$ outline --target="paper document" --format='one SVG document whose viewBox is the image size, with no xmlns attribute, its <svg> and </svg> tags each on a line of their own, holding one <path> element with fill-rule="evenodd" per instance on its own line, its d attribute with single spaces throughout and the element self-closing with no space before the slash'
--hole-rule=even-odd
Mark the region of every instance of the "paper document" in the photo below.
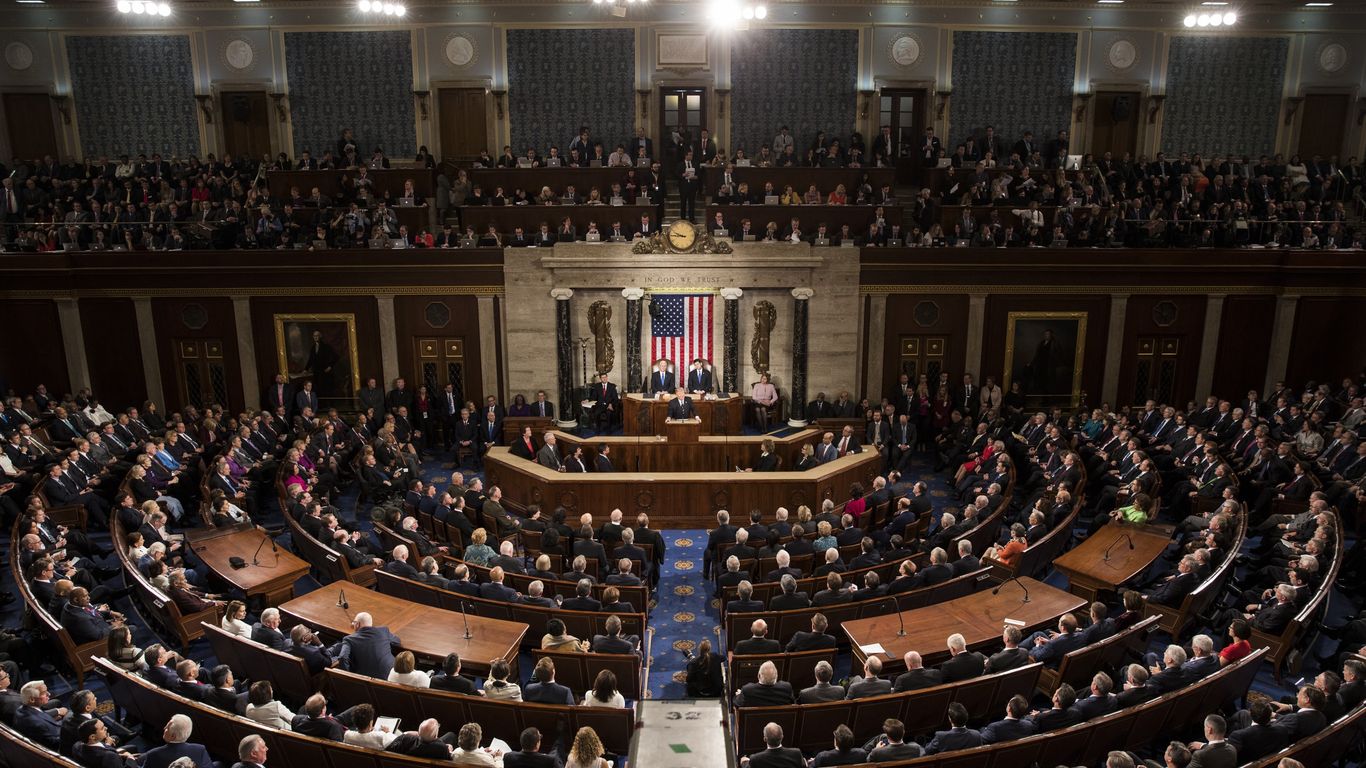
<svg viewBox="0 0 1366 768">
<path fill-rule="evenodd" d="M 887 653 L 880 643 L 860 645 L 860 650 L 869 656 L 876 655 L 886 655 Z"/>
</svg>

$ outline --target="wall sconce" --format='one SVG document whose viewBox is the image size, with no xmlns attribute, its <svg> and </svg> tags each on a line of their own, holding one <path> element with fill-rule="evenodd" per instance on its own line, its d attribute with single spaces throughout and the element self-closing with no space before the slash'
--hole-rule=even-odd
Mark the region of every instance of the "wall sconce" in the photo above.
<svg viewBox="0 0 1366 768">
<path fill-rule="evenodd" d="M 61 116 L 65 125 L 71 125 L 70 106 L 70 101 L 68 96 L 64 95 L 50 95 L 49 97 L 52 104 L 57 110 Z"/>
<path fill-rule="evenodd" d="M 497 118 L 500 120 L 504 119 L 504 109 L 503 98 L 507 95 L 508 91 L 505 89 L 494 89 L 489 92 L 494 96 Z"/>
<path fill-rule="evenodd" d="M 718 88 L 713 90 L 717 97 L 717 115 L 718 119 L 725 119 L 725 114 L 726 101 L 731 91 L 730 89 L 722 89 Z"/>
<path fill-rule="evenodd" d="M 1084 120 L 1086 114 L 1089 101 L 1094 94 L 1088 92 L 1075 94 L 1075 98 L 1078 99 L 1079 103 L 1075 111 L 1075 117 L 1076 121 L 1080 122 Z"/>
<path fill-rule="evenodd" d="M 860 90 L 859 95 L 863 98 L 862 106 L 859 117 L 862 119 L 867 119 L 871 106 L 871 101 L 877 96 L 877 91 L 873 90 Z"/>
<path fill-rule="evenodd" d="M 203 115 L 206 124 L 213 124 L 213 96 L 205 94 L 196 94 L 194 97 Z"/>
<path fill-rule="evenodd" d="M 1166 97 L 1165 95 L 1149 95 L 1149 105 L 1148 124 L 1155 124 L 1156 118 Z"/>
<path fill-rule="evenodd" d="M 653 91 L 650 89 L 639 89 L 636 94 L 640 95 L 642 120 L 647 124 L 649 119 L 649 105 Z"/>
<path fill-rule="evenodd" d="M 428 99 L 430 95 L 430 91 L 412 91 L 413 95 L 417 100 L 421 120 L 425 121 L 429 119 L 429 108 Z"/>
<path fill-rule="evenodd" d="M 951 90 L 942 90 L 940 91 L 936 91 L 936 97 L 938 98 L 937 113 L 937 119 L 942 120 L 951 95 Z"/>
<path fill-rule="evenodd" d="M 1287 126 L 1291 125 L 1295 116 L 1305 97 L 1290 97 L 1286 99 L 1287 107 L 1284 123 Z"/>
<path fill-rule="evenodd" d="M 287 101 L 287 94 L 276 92 L 268 93 L 275 105 L 279 122 L 284 123 L 288 121 L 289 115 Z"/>
</svg>

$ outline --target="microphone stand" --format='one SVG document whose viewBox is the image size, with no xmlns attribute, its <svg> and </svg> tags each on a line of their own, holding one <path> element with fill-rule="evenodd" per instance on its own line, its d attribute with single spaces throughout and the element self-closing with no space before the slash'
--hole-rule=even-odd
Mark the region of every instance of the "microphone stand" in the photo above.
<svg viewBox="0 0 1366 768">
<path fill-rule="evenodd" d="M 895 613 L 899 621 L 900 627 L 896 637 L 905 637 L 906 633 L 904 625 L 904 618 L 901 613 L 898 605 L 894 596 L 889 596 L 883 599 L 891 602 Z"/>
<path fill-rule="evenodd" d="M 465 605 L 465 600 L 461 599 L 459 602 L 464 623 L 464 639 L 468 641 L 472 639 L 467 617 Z"/>
<path fill-rule="evenodd" d="M 1110 554 L 1114 547 L 1122 540 L 1127 540 L 1129 550 L 1135 550 L 1135 545 L 1129 533 L 1125 532 L 1122 534 L 1124 539 L 1117 538 L 1104 550 L 1103 557 L 1103 562 L 1109 562 L 1110 558 Z"/>
<path fill-rule="evenodd" d="M 253 566 L 259 566 L 258 556 L 266 541 L 269 540 L 274 544 L 273 540 L 267 535 L 263 533 L 263 537 L 253 554 L 252 563 Z"/>
<path fill-rule="evenodd" d="M 1012 581 L 1019 584 L 1024 592 L 1022 602 L 1027 603 L 1031 602 L 1027 586 L 1024 583 L 1018 576 L 1012 576 L 1011 578 L 997 585 L 992 591 L 993 596 L 998 594 L 1004 586 Z"/>
</svg>

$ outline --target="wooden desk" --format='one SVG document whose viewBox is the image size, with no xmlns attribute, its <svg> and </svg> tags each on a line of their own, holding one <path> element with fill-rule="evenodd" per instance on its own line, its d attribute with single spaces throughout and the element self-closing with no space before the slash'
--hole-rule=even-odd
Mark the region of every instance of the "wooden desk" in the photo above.
<svg viewBox="0 0 1366 768">
<path fill-rule="evenodd" d="M 546 429 L 555 429 L 555 420 L 551 418 L 545 418 L 533 416 L 529 417 L 521 417 L 507 416 L 503 421 L 503 445 L 510 445 L 520 439 L 523 428 L 528 426 L 532 427 L 533 435 L 537 444 L 542 443 L 542 434 Z"/>
<path fill-rule="evenodd" d="M 538 195 L 543 187 L 548 186 L 556 195 L 563 195 L 568 185 L 574 185 L 577 196 L 584 197 L 596 186 L 605 198 L 609 195 L 612 183 L 621 183 L 624 187 L 630 170 L 636 170 L 637 181 L 642 181 L 647 168 L 585 167 L 560 167 L 554 168 L 489 168 L 468 170 L 470 184 L 480 186 L 485 194 L 493 194 L 497 187 L 501 187 L 509 198 L 519 187 L 532 196 Z"/>
<path fill-rule="evenodd" d="M 812 183 L 823 195 L 827 196 L 843 183 L 851 200 L 861 179 L 866 174 L 875 192 L 880 190 L 884 184 L 893 184 L 896 169 L 871 167 L 855 168 L 837 168 L 788 166 L 784 167 L 751 167 L 735 167 L 733 177 L 737 185 L 742 182 L 747 183 L 751 194 L 761 194 L 766 182 L 773 181 L 775 193 L 781 195 L 787 185 L 791 185 L 798 194 L 803 194 Z M 715 196 L 719 189 L 725 169 L 707 168 L 704 177 L 705 192 L 709 196 Z"/>
<path fill-rule="evenodd" d="M 515 227 L 522 226 L 526 237 L 534 237 L 543 221 L 553 233 L 565 217 L 570 217 L 577 232 L 578 239 L 582 240 L 590 222 L 595 223 L 605 242 L 614 222 L 620 222 L 625 236 L 629 239 L 632 233 L 638 229 L 642 214 L 648 216 L 652 226 L 657 226 L 656 207 L 650 206 L 624 205 L 620 206 L 600 205 L 525 205 L 521 206 L 461 206 L 459 210 L 462 227 L 473 226 L 477 234 L 483 235 L 490 225 L 505 236 L 513 233 Z"/>
<path fill-rule="evenodd" d="M 878 206 L 826 205 L 725 205 L 711 204 L 706 207 L 705 222 L 698 224 L 710 232 L 717 212 L 722 213 L 732 236 L 739 232 L 742 219 L 749 218 L 753 229 L 762 237 L 768 222 L 776 222 L 780 234 L 788 228 L 792 217 L 799 220 L 803 234 L 809 239 L 814 235 L 821 223 L 826 224 L 829 237 L 833 240 L 838 235 L 842 224 L 849 224 L 851 232 L 855 237 L 861 237 L 867 233 L 869 225 L 874 221 Z M 903 207 L 895 205 L 881 206 L 887 226 L 903 222 Z"/>
<path fill-rule="evenodd" d="M 354 178 L 359 174 L 358 168 L 314 171 L 268 171 L 267 182 L 272 195 L 278 199 L 288 199 L 291 187 L 298 187 L 302 195 L 307 197 L 313 187 L 317 187 L 322 195 L 332 197 L 342 190 L 341 180 L 344 175 Z M 412 180 L 416 194 L 421 198 L 432 198 L 435 185 L 435 171 L 423 168 L 391 168 L 367 171 L 367 175 L 372 181 L 372 188 L 377 195 L 382 196 L 386 193 L 396 199 L 401 196 L 405 181 Z"/>
<path fill-rule="evenodd" d="M 566 433 L 556 432 L 563 454 L 570 455 L 577 448 L 583 448 L 585 463 L 590 467 L 595 465 L 600 446 L 605 445 L 611 449 L 610 457 L 617 472 L 648 472 L 669 473 L 682 472 L 735 473 L 735 465 L 749 466 L 759 454 L 765 436 L 700 436 L 690 441 L 679 441 L 668 435 L 620 436 L 586 439 Z M 819 442 L 819 433 L 813 430 L 802 430 L 775 441 L 775 452 L 781 459 L 781 468 L 792 469 L 802 444 Z M 681 425 L 659 424 L 673 428 Z"/>
<path fill-rule="evenodd" d="M 672 394 L 659 399 L 641 393 L 626 393 L 621 408 L 625 435 L 664 435 L 669 402 L 675 398 Z M 736 392 L 714 400 L 707 400 L 694 395 L 689 395 L 698 416 L 701 420 L 701 435 L 738 435 L 742 433 L 743 407 L 744 398 Z"/>
<path fill-rule="evenodd" d="M 735 472 L 625 472 L 573 474 L 557 472 L 511 455 L 507 448 L 495 447 L 485 456 L 485 471 L 488 484 L 502 487 L 505 503 L 517 508 L 534 503 L 550 509 L 562 505 L 570 516 L 619 508 L 629 517 L 641 512 L 650 514 L 652 526 L 659 528 L 699 528 L 714 525 L 716 510 L 773 509 L 781 505 L 793 510 L 804 504 L 816 510 L 826 497 L 840 503 L 847 499 L 851 485 L 856 482 L 870 488 L 871 480 L 881 469 L 882 457 L 873 451 L 849 455 L 806 472 L 739 473 Z M 732 462 L 748 465 L 757 454 L 757 443 L 748 443 L 738 438 L 701 437 L 699 443 L 684 447 L 692 451 L 706 451 L 710 445 L 730 450 Z M 625 461 L 628 445 L 615 441 L 639 441 L 638 450 L 648 450 L 648 444 L 640 438 L 600 438 L 585 444 L 610 443 L 615 467 L 634 469 L 634 462 Z M 785 467 L 791 467 L 790 455 L 796 447 L 779 448 Z M 663 443 L 664 450 L 678 449 Z M 562 437 L 566 446 L 574 443 Z M 648 454 L 641 454 L 645 466 Z M 808 429 L 801 435 L 813 435 Z"/>
<path fill-rule="evenodd" d="M 376 626 L 386 626 L 401 639 L 403 648 L 428 661 L 440 662 L 452 651 L 459 653 L 464 667 L 479 674 L 487 674 L 492 660 L 505 659 L 516 669 L 519 645 L 528 628 L 527 624 L 471 615 L 467 617 L 472 639 L 464 639 L 464 621 L 461 614 L 383 594 L 354 585 L 336 582 L 279 606 L 286 624 L 306 623 L 328 635 L 339 638 L 351 633 L 351 618 L 360 612 L 370 612 Z M 347 610 L 337 605 L 339 592 L 346 587 Z"/>
<path fill-rule="evenodd" d="M 1146 570 L 1171 542 L 1171 531 L 1155 526 L 1137 526 L 1110 522 L 1073 549 L 1054 560 L 1054 566 L 1068 576 L 1070 591 L 1090 601 L 1101 591 L 1113 591 L 1120 585 Z M 1133 549 L 1128 546 L 1126 535 L 1132 539 Z"/>
<path fill-rule="evenodd" d="M 242 523 L 234 527 L 202 530 L 192 529 L 186 532 L 186 540 L 193 551 L 219 579 L 244 592 L 249 598 L 261 596 L 268 605 L 277 605 L 293 596 L 294 583 L 309 572 L 310 565 L 283 548 L 271 549 L 270 544 L 262 545 L 269 537 L 249 523 Z M 240 557 L 249 564 L 245 568 L 235 569 L 228 563 L 230 557 Z M 259 565 L 251 565 L 254 555 Z"/>
<path fill-rule="evenodd" d="M 1020 583 L 1004 583 L 996 596 L 988 589 L 951 601 L 900 613 L 907 633 L 904 637 L 898 637 L 899 625 L 896 614 L 844 622 L 842 628 L 850 640 L 856 670 L 866 662 L 868 656 L 860 646 L 879 642 L 886 651 L 883 661 L 884 674 L 904 671 L 904 654 L 913 649 L 921 654 L 927 667 L 938 664 L 949 657 L 946 645 L 948 635 L 956 631 L 964 636 L 969 651 L 1000 644 L 1005 619 L 1009 618 L 1023 622 L 1022 632 L 1026 635 L 1035 630 L 1054 626 L 1061 615 L 1082 609 L 1089 601 L 1030 578 L 1022 578 L 1022 582 L 1028 587 L 1030 602 L 1023 604 Z"/>
</svg>

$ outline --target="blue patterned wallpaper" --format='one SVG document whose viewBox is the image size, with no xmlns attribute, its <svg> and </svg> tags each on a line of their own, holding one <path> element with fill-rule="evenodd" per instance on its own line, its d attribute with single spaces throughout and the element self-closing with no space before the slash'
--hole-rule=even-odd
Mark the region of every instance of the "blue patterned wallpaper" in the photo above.
<svg viewBox="0 0 1366 768">
<path fill-rule="evenodd" d="M 1025 130 L 1031 130 L 1040 148 L 1059 131 L 1069 127 L 1075 74 L 1077 37 L 1076 33 L 1004 32 L 956 31 L 952 50 L 951 143 L 943 147 L 951 154 L 955 145 L 971 135 L 980 135 L 989 123 L 1008 144 L 1018 141 Z"/>
<path fill-rule="evenodd" d="M 1245 153 L 1253 156 L 1274 151 L 1288 48 L 1288 38 L 1176 36 L 1170 42 L 1167 79 L 1167 96 L 1163 109 L 1162 146 L 1165 153 L 1199 152 L 1205 155 L 1230 152 Z"/>
<path fill-rule="evenodd" d="M 314 157 L 321 157 L 326 149 L 334 150 L 343 128 L 352 128 L 363 158 L 379 145 L 388 157 L 410 159 L 417 152 L 413 96 L 413 65 L 410 31 L 367 31 L 363 32 L 285 32 L 285 56 L 295 156 L 307 147 Z"/>
<path fill-rule="evenodd" d="M 65 39 L 82 151 L 86 157 L 159 152 L 165 156 L 183 156 L 199 153 L 200 136 L 196 108 L 190 39 L 183 35 L 134 35 L 126 36 L 75 36 Z"/>
<path fill-rule="evenodd" d="M 532 146 L 543 156 L 551 145 L 559 146 L 561 153 L 568 155 L 568 145 L 581 125 L 589 126 L 592 139 L 602 141 L 608 154 L 617 142 L 623 142 L 634 135 L 635 93 L 634 89 L 635 33 L 633 29 L 511 29 L 507 31 L 508 90 L 511 143 L 519 155 Z M 498 156 L 502 147 L 490 147 L 491 154 Z"/>
<path fill-rule="evenodd" d="M 734 36 L 731 49 L 731 95 L 729 101 L 732 136 L 731 146 L 725 148 L 730 154 L 742 146 L 750 156 L 757 154 L 762 144 L 771 141 L 783 124 L 788 126 L 799 154 L 803 154 L 821 130 L 830 138 L 840 137 L 845 146 L 856 122 L 858 54 L 858 30 L 794 29 L 752 29 Z M 872 137 L 864 137 L 871 147 Z"/>
</svg>

